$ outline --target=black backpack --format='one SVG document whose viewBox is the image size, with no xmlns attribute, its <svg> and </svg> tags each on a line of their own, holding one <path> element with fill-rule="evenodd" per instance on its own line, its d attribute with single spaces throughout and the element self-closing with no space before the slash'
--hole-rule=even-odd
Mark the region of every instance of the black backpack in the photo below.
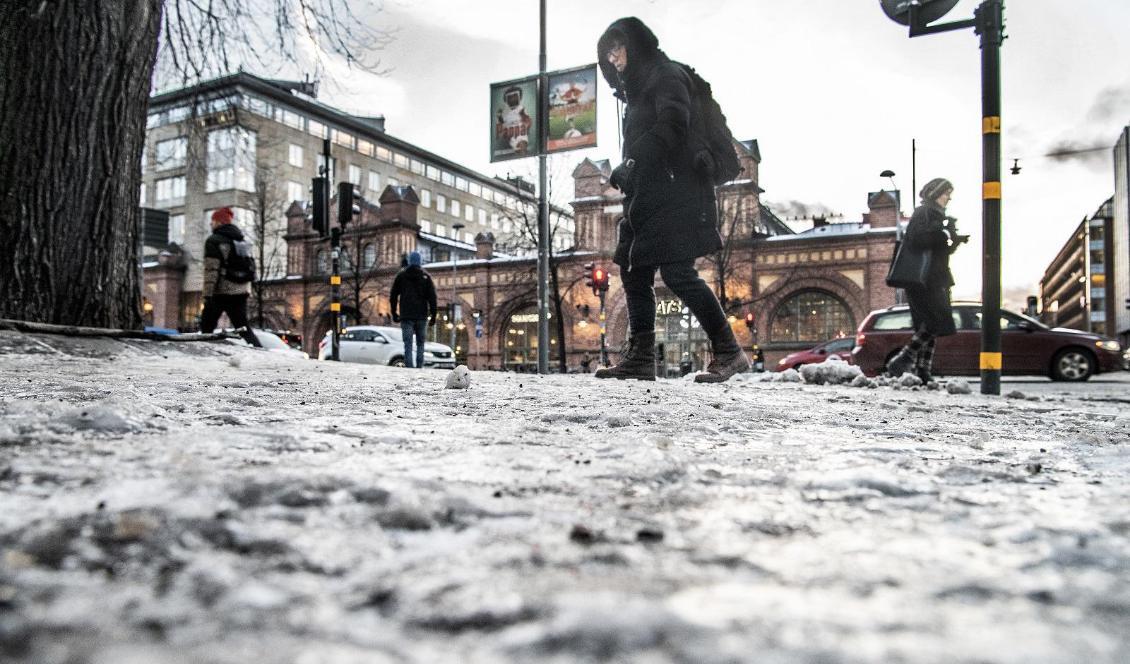
<svg viewBox="0 0 1130 664">
<path fill-rule="evenodd" d="M 253 250 L 251 242 L 229 240 L 231 247 L 226 260 L 222 261 L 220 273 L 227 281 L 235 283 L 246 283 L 254 281 L 256 277 L 256 265 L 252 254 Z"/>
<path fill-rule="evenodd" d="M 689 147 L 694 158 L 696 168 L 709 175 L 715 187 L 735 180 L 743 170 L 733 147 L 733 136 L 727 125 L 726 119 L 719 105 L 713 97 L 711 86 L 691 66 L 679 63 L 692 81 L 691 93 L 693 102 Z"/>
</svg>

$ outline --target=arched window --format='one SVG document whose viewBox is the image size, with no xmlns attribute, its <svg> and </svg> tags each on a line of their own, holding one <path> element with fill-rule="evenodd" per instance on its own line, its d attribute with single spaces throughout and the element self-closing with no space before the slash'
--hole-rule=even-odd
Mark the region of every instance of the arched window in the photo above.
<svg viewBox="0 0 1130 664">
<path fill-rule="evenodd" d="M 824 291 L 807 290 L 796 293 L 780 304 L 773 314 L 770 324 L 770 342 L 775 343 L 817 343 L 853 334 L 855 330 L 855 323 L 849 308 L 838 298 Z"/>
<path fill-rule="evenodd" d="M 362 258 L 362 265 L 363 269 L 371 269 L 375 266 L 377 259 L 377 252 L 376 247 L 372 244 L 366 244 L 363 249 Z"/>
<path fill-rule="evenodd" d="M 315 266 L 314 266 L 316 274 L 325 274 L 329 272 L 330 266 L 328 253 L 323 249 L 319 249 L 315 255 Z"/>
</svg>

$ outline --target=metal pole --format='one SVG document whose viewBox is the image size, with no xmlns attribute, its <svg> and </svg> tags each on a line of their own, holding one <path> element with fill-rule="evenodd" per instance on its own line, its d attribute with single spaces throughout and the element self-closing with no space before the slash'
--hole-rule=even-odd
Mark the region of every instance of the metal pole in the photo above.
<svg viewBox="0 0 1130 664">
<path fill-rule="evenodd" d="M 910 193 L 912 203 L 914 202 L 917 195 L 916 176 L 916 139 L 912 139 L 912 189 Z M 914 207 L 913 203 L 912 205 L 912 209 Z"/>
<path fill-rule="evenodd" d="M 330 281 L 331 289 L 331 301 L 330 305 L 332 332 L 331 357 L 332 361 L 339 361 L 341 322 L 340 318 L 341 306 L 340 246 L 341 234 L 341 229 L 335 226 L 331 230 L 331 257 L 332 261 Z M 330 200 L 333 190 L 331 167 L 331 143 L 329 139 L 323 139 L 323 164 L 322 168 L 324 177 L 323 216 L 327 225 L 332 223 L 330 213 Z"/>
<path fill-rule="evenodd" d="M 1000 318 L 1001 280 L 1001 159 L 1000 150 L 1001 128 L 1001 92 L 1000 49 L 1003 39 L 1003 0 L 986 0 L 976 9 L 977 32 L 981 37 L 982 63 L 983 163 L 983 230 L 982 345 L 980 356 L 981 394 L 999 395 L 1002 364 Z"/>
<path fill-rule="evenodd" d="M 601 366 L 608 366 L 607 361 L 606 336 L 605 292 L 602 289 L 599 293 L 600 309 L 599 314 L 600 336 L 600 362 Z"/>
<path fill-rule="evenodd" d="M 457 297 L 457 277 L 458 255 L 456 247 L 452 247 L 453 270 L 451 294 L 451 324 L 450 343 L 454 360 L 457 356 L 456 347 L 457 328 L 456 311 L 457 307 L 456 303 Z M 458 223 L 452 225 L 454 240 L 459 241 L 459 233 L 465 225 Z"/>
<path fill-rule="evenodd" d="M 549 226 L 547 194 L 547 156 L 539 143 L 539 204 L 538 247 L 538 374 L 548 374 L 549 352 L 549 323 L 548 280 Z M 540 41 L 539 64 L 539 142 L 546 134 L 547 120 L 548 92 L 546 48 L 546 0 L 540 0 Z"/>
</svg>

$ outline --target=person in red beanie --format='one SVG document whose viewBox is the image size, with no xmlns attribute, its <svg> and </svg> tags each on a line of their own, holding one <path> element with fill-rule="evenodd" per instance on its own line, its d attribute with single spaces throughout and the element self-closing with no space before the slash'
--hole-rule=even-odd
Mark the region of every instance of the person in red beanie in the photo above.
<svg viewBox="0 0 1130 664">
<path fill-rule="evenodd" d="M 214 211 L 211 217 L 212 234 L 205 240 L 203 293 L 204 303 L 200 326 L 201 332 L 210 333 L 214 331 L 221 316 L 226 313 L 233 327 L 237 328 L 242 338 L 254 347 L 261 347 L 260 343 L 249 326 L 247 314 L 247 301 L 251 291 L 251 283 L 255 278 L 255 266 L 252 256 L 253 248 L 239 228 L 233 224 L 234 214 L 231 208 L 223 207 Z"/>
</svg>

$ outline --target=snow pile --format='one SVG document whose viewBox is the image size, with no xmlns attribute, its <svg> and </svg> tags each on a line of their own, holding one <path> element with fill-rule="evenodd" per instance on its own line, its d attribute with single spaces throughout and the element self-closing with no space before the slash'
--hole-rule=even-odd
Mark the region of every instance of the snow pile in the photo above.
<svg viewBox="0 0 1130 664">
<path fill-rule="evenodd" d="M 764 381 L 778 383 L 803 383 L 804 380 L 799 372 L 792 368 L 782 371 L 765 375 Z"/>
<path fill-rule="evenodd" d="M 459 365 L 448 374 L 445 385 L 445 389 L 469 389 L 471 381 L 469 369 L 463 365 Z"/>
<path fill-rule="evenodd" d="M 950 394 L 959 395 L 967 395 L 973 393 L 968 383 L 963 380 L 951 380 L 946 385 L 946 391 Z"/>
<path fill-rule="evenodd" d="M 800 374 L 805 383 L 818 385 L 829 384 L 849 384 L 858 377 L 862 376 L 862 370 L 857 366 L 849 364 L 838 356 L 832 355 L 823 362 L 816 364 L 808 364 L 801 366 Z"/>
</svg>

